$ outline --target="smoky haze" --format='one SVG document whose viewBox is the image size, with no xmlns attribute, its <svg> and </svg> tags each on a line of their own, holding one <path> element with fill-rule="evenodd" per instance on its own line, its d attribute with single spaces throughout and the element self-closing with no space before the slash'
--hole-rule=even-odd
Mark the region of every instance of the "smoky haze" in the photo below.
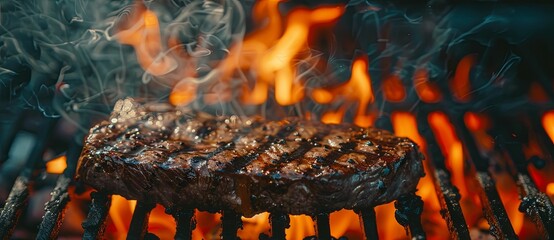
<svg viewBox="0 0 554 240">
<path fill-rule="evenodd" d="M 245 35 L 261 23 L 253 23 L 250 15 L 253 2 L 227 1 L 220 2 L 204 1 L 119 1 L 103 0 L 87 1 L 71 0 L 49 1 L 27 1 L 5 0 L 0 3 L 0 105 L 4 115 L 25 108 L 40 110 L 45 116 L 74 118 L 81 114 L 106 116 L 117 99 L 135 97 L 148 101 L 165 101 L 174 84 L 187 78 L 181 74 L 186 69 L 195 81 L 217 81 L 218 63 L 227 56 L 230 48 L 240 43 Z M 314 34 L 320 39 L 310 39 L 310 57 L 299 62 L 296 66 L 304 81 L 308 93 L 314 88 L 337 85 L 349 79 L 351 62 L 355 56 L 364 55 L 369 59 L 369 70 L 376 101 L 367 108 L 382 112 L 385 107 L 381 85 L 382 81 L 391 75 L 397 75 L 408 92 L 404 102 L 413 110 L 419 102 L 413 88 L 414 71 L 424 68 L 428 73 L 429 81 L 437 83 L 447 100 L 452 101 L 448 83 L 455 71 L 458 63 L 464 56 L 475 54 L 476 63 L 471 72 L 472 96 L 479 99 L 483 108 L 500 102 L 523 101 L 531 82 L 537 82 L 550 97 L 554 98 L 553 77 L 554 29 L 553 4 L 513 4 L 481 3 L 453 4 L 435 3 L 406 5 L 389 2 L 356 0 L 345 4 L 345 12 L 329 33 Z M 176 37 L 180 42 L 176 48 L 185 52 L 191 62 L 178 61 L 170 73 L 157 76 L 151 75 L 140 66 L 135 50 L 117 40 L 118 31 L 133 14 L 139 4 L 156 13 L 159 19 L 163 51 L 158 57 L 165 55 L 175 56 L 175 48 L 168 47 L 166 43 L 169 37 Z M 310 110 L 316 118 L 328 110 L 336 108 L 337 103 L 325 105 L 317 104 L 307 95 L 302 102 L 290 108 L 281 108 L 271 98 L 261 106 L 242 106 L 235 101 L 211 107 L 197 101 L 190 106 L 224 114 L 237 113 L 267 113 L 268 108 L 280 117 Z M 315 7 L 310 1 L 286 1 L 279 6 L 283 15 L 299 5 Z M 357 104 L 351 103 L 345 119 L 350 119 Z"/>
</svg>

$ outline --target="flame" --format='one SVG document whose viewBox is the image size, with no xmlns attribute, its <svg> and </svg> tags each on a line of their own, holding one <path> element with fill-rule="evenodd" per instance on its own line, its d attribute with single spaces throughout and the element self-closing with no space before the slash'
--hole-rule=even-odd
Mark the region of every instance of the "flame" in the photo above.
<svg viewBox="0 0 554 240">
<path fill-rule="evenodd" d="M 148 232 L 153 233 L 161 239 L 170 239 L 174 238 L 176 231 L 176 224 L 175 219 L 171 216 L 165 213 L 165 208 L 159 204 L 151 211 L 148 223 Z"/>
<path fill-rule="evenodd" d="M 414 76 L 414 88 L 417 94 L 422 101 L 428 103 L 434 103 L 438 102 L 442 99 L 442 95 L 436 83 L 428 81 L 428 73 L 426 69 L 420 68 L 415 71 Z"/>
<path fill-rule="evenodd" d="M 553 183 L 549 183 L 546 188 L 546 194 L 550 196 L 552 199 L 554 196 L 554 181 Z"/>
<path fill-rule="evenodd" d="M 282 20 L 278 10 L 278 1 L 259 1 L 254 8 L 254 18 L 261 22 L 262 16 L 267 16 L 268 24 L 263 28 L 248 35 L 242 44 L 232 49 L 229 57 L 222 63 L 223 79 L 229 79 L 235 70 L 249 70 L 257 74 L 256 82 L 252 89 L 247 85 L 242 86 L 242 102 L 246 104 L 261 104 L 267 100 L 269 88 L 273 86 L 275 90 L 275 100 L 281 105 L 293 105 L 304 98 L 304 88 L 296 71 L 296 58 L 301 52 L 309 50 L 307 40 L 311 31 L 317 26 L 334 22 L 342 15 L 344 8 L 340 6 L 327 6 L 314 9 L 296 8 L 288 15 L 285 30 L 282 29 Z"/>
<path fill-rule="evenodd" d="M 462 145 L 455 133 L 455 131 L 447 116 L 443 113 L 439 112 L 434 112 L 428 115 L 428 119 L 433 132 L 444 156 L 445 156 L 447 165 L 452 173 L 453 181 L 454 185 L 459 186 L 462 196 L 467 195 L 467 188 L 465 182 L 464 172 L 463 171 L 464 167 L 463 152 Z"/>
<path fill-rule="evenodd" d="M 314 229 L 315 224 L 312 218 L 306 215 L 290 215 L 290 225 L 291 227 L 285 230 L 285 232 L 287 240 L 298 239 L 302 239 L 307 236 L 310 236 L 315 235 L 315 227 Z"/>
<path fill-rule="evenodd" d="M 194 100 L 196 98 L 197 84 L 192 81 L 188 81 L 184 80 L 186 81 L 180 81 L 176 84 L 172 90 L 171 94 L 169 96 L 169 102 L 175 106 L 184 106 L 188 104 Z"/>
<path fill-rule="evenodd" d="M 354 123 L 360 126 L 370 126 L 372 118 L 370 114 L 366 113 L 366 110 L 369 104 L 373 102 L 374 98 L 368 68 L 368 60 L 366 56 L 362 56 L 355 59 L 352 65 L 352 74 L 350 79 L 344 84 L 330 88 L 314 89 L 312 95 L 315 101 L 321 104 L 325 104 L 336 100 L 340 98 L 345 98 L 346 100 L 359 102 L 358 103 L 356 114 L 354 119 Z M 343 106 L 338 111 L 325 113 L 327 114 L 331 114 L 333 120 L 342 119 L 344 112 Z M 324 116 L 325 122 L 327 121 L 327 117 Z"/>
<path fill-rule="evenodd" d="M 552 110 L 545 113 L 542 118 L 542 123 L 543 127 L 547 134 L 550 138 L 553 143 L 554 143 L 554 110 Z"/>
<path fill-rule="evenodd" d="M 432 171 L 428 161 L 424 161 L 424 166 L 425 176 L 421 178 L 417 188 L 418 188 L 418 195 L 421 196 L 424 202 L 424 210 L 422 214 L 422 218 L 430 222 L 423 225 L 425 232 L 432 233 L 433 237 L 438 239 L 443 238 L 448 238 L 447 226 L 439 213 L 441 209 L 436 193 L 436 192 L 432 177 Z M 417 127 L 417 120 L 413 114 L 406 112 L 395 112 L 391 115 L 391 119 L 395 135 L 403 137 L 408 137 L 417 143 L 422 153 L 426 154 L 426 143 L 419 133 Z M 394 214 L 392 211 L 390 214 Z"/>
<path fill-rule="evenodd" d="M 518 210 L 520 203 L 520 201 L 517 187 L 511 175 L 507 172 L 500 173 L 496 173 L 494 177 L 496 182 L 498 192 L 504 206 L 509 219 L 516 234 L 520 234 L 522 230 L 524 222 L 524 214 Z"/>
<path fill-rule="evenodd" d="M 221 221 L 222 215 L 219 213 L 212 213 L 201 211 L 195 210 L 196 227 L 193 231 L 193 235 L 193 239 L 215 239 L 221 229 Z M 198 237 L 194 237 L 195 236 L 200 236 Z"/>
<path fill-rule="evenodd" d="M 406 233 L 403 227 L 395 220 L 394 215 L 396 209 L 393 202 L 374 207 L 376 215 L 378 232 L 380 239 L 402 239 L 406 238 Z"/>
<path fill-rule="evenodd" d="M 270 226 L 269 217 L 269 213 L 265 212 L 256 215 L 250 218 L 242 217 L 243 228 L 239 229 L 237 234 L 240 239 L 258 239 L 258 236 L 262 233 L 269 235 Z"/>
<path fill-rule="evenodd" d="M 382 89 L 385 97 L 388 101 L 395 102 L 400 102 L 404 100 L 406 95 L 404 86 L 399 76 L 395 75 L 390 75 L 389 77 L 382 81 Z"/>
<path fill-rule="evenodd" d="M 46 163 L 46 172 L 53 174 L 62 174 L 67 167 L 67 162 L 65 154 L 47 162 Z"/>
<path fill-rule="evenodd" d="M 111 206 L 109 210 L 109 218 L 112 224 L 107 227 L 106 232 L 108 238 L 113 239 L 126 239 L 126 235 L 128 231 L 134 209 L 136 205 L 136 200 L 128 200 L 118 195 L 112 195 L 112 202 Z"/>
<path fill-rule="evenodd" d="M 154 12 L 144 7 L 141 3 L 137 3 L 132 15 L 128 21 L 122 23 L 115 36 L 116 39 L 123 44 L 131 45 L 135 50 L 139 64 L 147 72 L 155 76 L 159 76 L 169 73 L 177 68 L 177 61 L 165 54 L 162 45 L 161 37 L 158 18 Z"/>
<path fill-rule="evenodd" d="M 471 130 L 474 137 L 480 146 L 483 146 L 487 150 L 493 150 L 494 146 L 494 139 L 485 131 L 488 130 L 490 126 L 489 119 L 484 115 L 472 112 L 467 112 L 464 116 L 464 120 L 465 124 L 469 130 Z"/>
<path fill-rule="evenodd" d="M 470 98 L 471 85 L 470 82 L 470 72 L 476 61 L 476 57 L 473 53 L 464 57 L 460 60 L 456 69 L 455 74 L 453 78 L 450 82 L 450 88 L 454 96 L 457 99 L 464 102 L 469 100 Z"/>
<path fill-rule="evenodd" d="M 363 239 L 363 233 L 361 230 L 361 225 L 360 218 L 358 214 L 351 210 L 347 210 L 343 209 L 332 213 L 331 212 L 330 217 L 331 235 L 337 237 L 345 236 L 349 239 Z"/>
</svg>

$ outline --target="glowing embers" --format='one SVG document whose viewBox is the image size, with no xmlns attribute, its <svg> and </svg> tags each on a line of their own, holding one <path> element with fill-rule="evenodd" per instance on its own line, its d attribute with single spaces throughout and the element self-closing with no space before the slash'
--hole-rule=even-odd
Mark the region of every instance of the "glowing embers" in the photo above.
<svg viewBox="0 0 554 240">
<path fill-rule="evenodd" d="M 348 104 L 357 103 L 357 111 L 354 119 L 354 123 L 360 126 L 370 126 L 372 121 L 371 115 L 366 110 L 369 104 L 373 102 L 374 98 L 371 83 L 371 79 L 368 70 L 368 61 L 366 57 L 359 57 L 352 63 L 352 74 L 350 79 L 345 83 L 339 86 L 335 86 L 328 88 L 318 89 L 314 89 L 312 93 L 313 99 L 318 103 L 323 104 L 327 104 L 338 101 L 345 101 L 338 110 L 325 113 L 322 117 L 322 122 L 327 123 L 336 123 L 341 122 Z"/>
<path fill-rule="evenodd" d="M 67 162 L 66 157 L 67 156 L 64 155 L 60 156 L 47 162 L 46 163 L 46 172 L 53 174 L 61 174 L 65 170 L 67 166 Z"/>
</svg>

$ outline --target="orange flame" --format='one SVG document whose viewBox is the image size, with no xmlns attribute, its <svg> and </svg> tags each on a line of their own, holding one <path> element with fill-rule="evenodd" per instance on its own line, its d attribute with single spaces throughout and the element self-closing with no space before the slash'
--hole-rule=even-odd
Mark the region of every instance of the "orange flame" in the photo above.
<svg viewBox="0 0 554 240">
<path fill-rule="evenodd" d="M 304 8 L 297 8 L 291 11 L 287 19 L 286 28 L 282 29 L 282 20 L 278 8 L 278 0 L 256 2 L 254 9 L 254 18 L 258 22 L 262 22 L 267 15 L 267 24 L 262 28 L 252 33 L 245 38 L 244 42 L 231 50 L 229 57 L 222 62 L 221 67 L 223 74 L 223 80 L 228 81 L 234 72 L 248 70 L 257 75 L 255 84 L 251 90 L 247 83 L 242 86 L 242 102 L 246 104 L 260 104 L 266 101 L 270 87 L 274 87 L 276 101 L 281 105 L 290 105 L 299 102 L 304 96 L 304 89 L 295 67 L 295 59 L 300 52 L 308 50 L 307 40 L 310 33 L 316 26 L 334 22 L 342 15 L 344 8 L 340 6 L 332 6 L 320 7 L 312 10 Z"/>
<path fill-rule="evenodd" d="M 258 239 L 258 236 L 262 233 L 269 234 L 270 227 L 269 218 L 269 213 L 265 212 L 256 215 L 250 218 L 242 217 L 243 228 L 239 229 L 237 234 L 240 239 Z"/>
<path fill-rule="evenodd" d="M 428 103 L 434 103 L 438 102 L 442 99 L 442 95 L 436 83 L 428 81 L 428 73 L 426 69 L 421 68 L 417 70 L 414 74 L 414 87 L 417 94 L 422 101 Z"/>
<path fill-rule="evenodd" d="M 553 143 L 554 143 L 554 110 L 552 110 L 545 113 L 542 118 L 542 123 L 543 127 Z"/>
<path fill-rule="evenodd" d="M 113 225 L 108 226 L 106 230 L 107 237 L 114 239 L 126 239 L 126 234 L 128 231 L 134 209 L 136 205 L 136 200 L 128 200 L 118 195 L 112 195 L 112 202 L 111 206 L 109 210 L 109 218 Z"/>
<path fill-rule="evenodd" d="M 546 188 L 546 192 L 548 196 L 549 195 L 552 198 L 554 198 L 554 181 L 553 183 L 549 183 Z"/>
<path fill-rule="evenodd" d="M 470 82 L 470 72 L 476 61 L 476 56 L 473 54 L 464 57 L 460 60 L 456 69 L 455 74 L 453 78 L 450 83 L 450 87 L 453 94 L 457 99 L 464 102 L 469 100 L 470 98 L 471 85 Z"/>
<path fill-rule="evenodd" d="M 174 238 L 176 231 L 176 224 L 175 219 L 171 216 L 165 213 L 165 208 L 159 204 L 151 211 L 148 223 L 148 232 L 153 233 L 161 239 L 170 239 Z"/>
<path fill-rule="evenodd" d="M 47 162 L 46 163 L 46 172 L 53 174 L 60 174 L 64 172 L 64 171 L 67 167 L 67 162 L 65 154 Z"/>
<path fill-rule="evenodd" d="M 385 97 L 388 101 L 395 102 L 400 102 L 404 100 L 406 95 L 404 86 L 400 78 L 396 75 L 390 75 L 389 77 L 382 81 L 382 89 Z"/>
<path fill-rule="evenodd" d="M 429 161 L 424 161 L 424 166 L 425 176 L 420 181 L 418 185 L 418 195 L 421 196 L 424 202 L 424 210 L 421 217 L 430 222 L 423 225 L 425 232 L 434 234 L 428 237 L 439 239 L 442 238 L 448 238 L 447 226 L 441 216 L 438 214 L 441 209 L 436 193 L 432 177 L 432 172 L 430 168 Z M 409 138 L 416 142 L 424 154 L 426 153 L 426 144 L 424 140 L 420 135 L 417 129 L 417 120 L 413 114 L 406 112 L 395 112 L 391 115 L 391 119 L 395 135 Z M 388 214 L 394 214 L 392 211 Z M 384 228 L 388 229 L 389 225 Z M 400 239 L 403 236 L 399 236 Z"/>
<path fill-rule="evenodd" d="M 176 60 L 163 53 L 163 49 L 162 45 L 158 19 L 155 13 L 147 9 L 142 4 L 138 4 L 128 22 L 122 24 L 123 26 L 117 33 L 115 36 L 121 43 L 133 46 L 137 55 L 138 62 L 145 71 L 155 76 L 158 76 L 166 74 L 174 70 L 177 66 Z"/>
<path fill-rule="evenodd" d="M 452 172 L 453 181 L 454 185 L 458 186 L 462 196 L 466 196 L 468 191 L 465 181 L 463 153 L 462 145 L 455 133 L 454 128 L 445 114 L 440 112 L 434 112 L 428 115 L 428 119 L 433 132 L 436 137 L 442 152 L 446 159 L 446 162 Z"/>
<path fill-rule="evenodd" d="M 465 124 L 469 130 L 471 130 L 474 137 L 480 146 L 483 146 L 487 150 L 493 150 L 494 146 L 494 141 L 492 137 L 485 131 L 489 129 L 490 124 L 489 123 L 489 119 L 485 116 L 481 114 L 472 112 L 467 112 L 464 116 L 464 120 Z"/>
<path fill-rule="evenodd" d="M 325 104 L 336 100 L 340 98 L 345 98 L 346 100 L 358 102 L 357 110 L 354 123 L 360 126 L 369 126 L 371 123 L 371 118 L 370 114 L 366 113 L 368 105 L 373 102 L 374 98 L 371 83 L 371 79 L 368 70 L 368 59 L 364 56 L 356 58 L 352 65 L 352 76 L 347 82 L 339 86 L 330 88 L 314 89 L 312 95 L 315 101 L 321 104 Z M 342 120 L 344 109 L 342 108 L 335 112 L 328 112 L 332 117 L 333 121 L 338 119 Z M 324 122 L 329 122 L 326 117 L 324 116 Z"/>
</svg>

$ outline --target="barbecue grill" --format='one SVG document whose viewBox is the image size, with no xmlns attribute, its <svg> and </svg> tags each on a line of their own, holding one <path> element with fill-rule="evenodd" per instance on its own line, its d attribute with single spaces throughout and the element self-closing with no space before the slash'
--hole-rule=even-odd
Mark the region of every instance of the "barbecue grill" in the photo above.
<svg viewBox="0 0 554 240">
<path fill-rule="evenodd" d="M 554 126 L 554 92 L 552 71 L 543 69 L 538 61 L 552 64 L 552 57 L 536 49 L 553 37 L 551 32 L 542 37 L 530 36 L 530 40 L 502 41 L 502 36 L 485 36 L 488 47 L 475 42 L 447 45 L 452 48 L 463 48 L 440 63 L 446 72 L 464 71 L 464 62 L 472 63 L 467 69 L 467 76 L 475 68 L 483 69 L 495 66 L 502 71 L 492 81 L 477 74 L 465 77 L 474 88 L 464 93 L 463 87 L 447 75 L 433 74 L 434 69 L 424 72 L 414 69 L 402 74 L 414 79 L 399 81 L 394 75 L 378 72 L 371 83 L 374 95 L 375 120 L 367 124 L 399 133 L 398 126 L 410 128 L 396 118 L 398 113 L 412 117 L 415 122 L 415 135 L 424 144 L 426 172 L 433 185 L 440 208 L 440 215 L 450 237 L 454 239 L 469 239 L 475 237 L 475 232 L 499 239 L 517 239 L 520 235 L 547 239 L 554 238 L 554 179 L 548 176 L 554 168 L 554 133 L 548 131 Z M 52 111 L 39 106 L 34 109 L 6 100 L 7 104 L 2 111 L 0 131 L 0 168 L 7 165 L 11 151 L 18 147 L 16 140 L 21 132 L 32 133 L 35 140 L 22 167 L 14 175 L 5 200 L 0 198 L 0 235 L 4 239 L 17 238 L 15 232 L 25 230 L 26 226 L 22 226 L 32 200 L 40 195 L 35 188 L 47 185 L 53 188 L 40 223 L 23 238 L 30 236 L 40 239 L 55 239 L 63 235 L 65 213 L 80 206 L 69 204 L 73 196 L 89 196 L 89 189 L 81 183 L 74 181 L 77 165 L 86 131 L 75 130 L 70 142 L 51 143 L 60 138 L 59 129 L 71 125 L 67 119 L 77 119 L 72 116 L 61 117 L 46 113 Z M 395 202 L 394 218 L 406 231 L 406 238 L 418 239 L 436 238 L 428 225 L 425 212 L 426 196 L 418 196 L 419 192 L 400 197 Z M 484 5 L 443 5 L 430 5 L 428 10 L 448 9 L 448 14 L 421 13 L 422 18 L 442 16 L 458 17 L 472 7 L 477 6 L 475 19 L 482 19 L 482 9 L 494 9 L 500 11 L 522 7 L 515 12 L 522 14 L 532 14 L 536 9 L 540 24 L 533 17 L 525 18 L 530 25 L 542 31 L 541 26 L 553 21 L 552 17 L 541 19 L 553 5 Z M 82 238 L 87 239 L 99 239 L 105 237 L 113 196 L 94 189 L 90 195 L 89 207 L 81 210 L 87 213 L 82 225 Z M 352 0 L 344 16 L 353 16 L 352 20 L 341 20 L 338 24 L 345 27 L 333 30 L 339 33 L 345 28 L 382 27 L 388 24 L 372 25 L 355 13 L 387 8 L 404 12 L 408 19 L 415 20 L 408 15 L 422 11 L 422 6 L 389 5 L 382 3 L 365 5 Z M 157 239 L 156 234 L 148 231 L 150 213 L 156 206 L 156 202 L 136 202 L 128 228 L 127 239 Z M 498 179 L 498 172 L 509 174 L 517 187 L 518 210 L 524 214 L 524 220 L 535 225 L 523 233 L 521 223 L 516 223 L 510 218 Z M 191 239 L 197 224 L 195 208 L 164 209 L 175 221 L 175 239 Z M 381 223 L 375 209 L 354 209 L 360 219 L 361 236 L 367 239 L 378 239 L 388 229 L 380 229 Z M 225 209 L 213 209 L 222 215 L 219 234 L 224 239 L 236 239 L 244 220 L 239 214 Z M 290 215 L 273 211 L 269 215 L 270 233 L 259 233 L 259 239 L 286 239 L 286 229 L 291 227 Z M 331 213 L 323 212 L 314 217 L 315 236 L 307 236 L 306 239 L 341 239 L 346 237 L 332 235 Z M 447 148 L 443 134 L 449 130 L 461 145 L 463 160 L 462 169 L 457 169 L 449 159 L 453 153 Z M 46 173 L 46 161 L 56 158 L 47 154 L 51 149 L 64 155 L 67 165 L 63 173 L 55 175 L 55 182 Z M 484 228 L 470 222 L 462 198 L 477 198 L 481 209 L 471 209 L 484 219 Z M 73 100 L 58 81 L 56 88 L 58 92 L 51 96 L 43 95 L 36 98 Z M 521 68 L 502 70 L 511 67 L 513 56 L 501 55 L 513 51 L 524 57 Z M 29 89 L 35 87 L 37 79 L 27 80 L 32 69 L 18 70 L 29 74 L 14 77 L 13 83 L 29 81 Z M 472 191 L 462 191 L 454 178 L 455 172 L 460 172 Z M 78 117 L 81 126 L 90 127 L 97 119 L 88 113 Z M 1 94 L 7 92 L 14 98 L 27 94 L 26 89 L 12 94 L 10 88 L 0 85 Z M 428 58 L 441 58 L 448 51 L 444 48 Z M 381 47 L 392 40 L 382 36 L 376 46 Z M 480 54 L 484 60 L 479 62 L 467 52 Z M 5 59 L 0 68 L 14 70 Z M 500 68 L 494 60 L 499 56 L 505 57 Z M 483 124 L 488 121 L 487 128 L 474 127 L 472 123 Z M 364 38 L 366 32 L 354 30 L 359 38 Z M 353 113 L 347 111 L 343 118 L 352 120 Z M 396 15 L 388 15 L 390 23 L 394 25 Z M 527 81 L 522 75 L 536 77 L 534 81 Z M 372 51 L 366 47 L 359 47 L 368 53 Z M 492 146 L 482 146 L 489 139 Z M 452 73 L 456 78 L 465 74 Z M 7 34 L 4 30 L 0 30 L 0 36 Z M 416 26 L 426 26 L 424 21 Z M 351 26 L 350 21 L 360 25 Z M 476 117 L 476 113 L 487 117 Z M 454 42 L 461 39 L 447 39 Z M 505 17 L 501 12 L 497 17 Z"/>
</svg>

